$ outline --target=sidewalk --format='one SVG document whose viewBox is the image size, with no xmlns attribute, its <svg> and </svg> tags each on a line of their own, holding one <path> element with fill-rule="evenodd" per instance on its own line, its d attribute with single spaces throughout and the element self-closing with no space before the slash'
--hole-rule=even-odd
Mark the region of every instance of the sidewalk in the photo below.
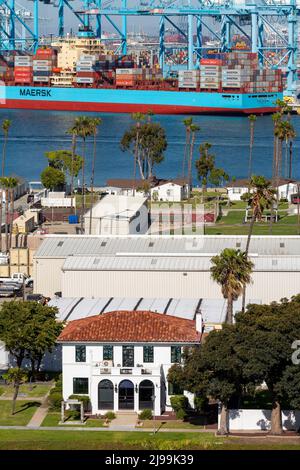
<svg viewBox="0 0 300 470">
<path fill-rule="evenodd" d="M 33 428 L 35 429 L 40 427 L 46 416 L 48 412 L 48 398 L 51 388 L 46 395 L 45 395 L 41 401 L 41 406 L 37 408 L 37 409 L 31 419 L 27 425 L 28 428 Z"/>
</svg>

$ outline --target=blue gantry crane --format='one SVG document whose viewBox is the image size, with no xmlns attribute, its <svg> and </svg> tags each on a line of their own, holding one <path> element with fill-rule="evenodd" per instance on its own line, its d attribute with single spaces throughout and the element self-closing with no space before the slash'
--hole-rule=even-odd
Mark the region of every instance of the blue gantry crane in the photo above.
<svg viewBox="0 0 300 470">
<path fill-rule="evenodd" d="M 297 82 L 298 25 L 300 10 L 300 0 L 84 0 L 75 2 L 71 0 L 41 0 L 47 4 L 52 4 L 58 8 L 58 36 L 65 37 L 65 18 L 68 13 L 74 15 L 80 22 L 79 35 L 87 37 L 92 36 L 101 37 L 103 22 L 108 22 L 118 34 L 120 41 L 117 52 L 127 54 L 127 19 L 145 17 L 157 18 L 158 28 L 158 50 L 160 65 L 166 74 L 171 67 L 167 62 L 169 44 L 165 41 L 167 25 L 170 25 L 184 37 L 187 55 L 186 68 L 198 68 L 201 57 L 210 46 L 202 40 L 205 34 L 215 39 L 219 51 L 227 51 L 231 49 L 233 31 L 238 32 L 246 38 L 251 46 L 251 50 L 258 53 L 262 65 L 274 68 L 283 67 L 287 75 L 287 91 L 290 95 L 296 92 Z M 15 0 L 0 0 L 0 49 L 12 49 L 16 47 L 15 34 L 15 23 L 22 20 L 16 13 L 14 5 Z M 32 49 L 37 48 L 39 31 L 38 26 L 38 0 L 33 0 L 35 22 L 32 29 L 26 24 L 29 39 L 26 44 Z M 4 28 L 1 13 L 2 6 L 10 14 L 8 30 Z M 186 24 L 188 28 L 183 28 L 181 24 Z M 177 68 L 175 63 L 171 68 Z"/>
</svg>

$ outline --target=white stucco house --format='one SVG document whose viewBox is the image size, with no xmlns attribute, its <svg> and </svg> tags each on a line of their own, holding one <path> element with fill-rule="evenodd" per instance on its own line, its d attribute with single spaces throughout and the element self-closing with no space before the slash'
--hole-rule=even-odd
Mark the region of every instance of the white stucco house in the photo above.
<svg viewBox="0 0 300 470">
<path fill-rule="evenodd" d="M 237 179 L 239 180 L 229 182 L 226 187 L 229 200 L 232 201 L 237 201 L 241 200 L 242 195 L 248 192 L 249 183 L 248 179 Z M 282 199 L 287 199 L 290 203 L 292 194 L 297 193 L 297 184 L 295 180 L 281 178 L 278 183 L 279 196 L 279 200 Z"/>
<path fill-rule="evenodd" d="M 151 199 L 154 201 L 173 202 L 181 202 L 189 197 L 189 185 L 187 180 L 183 179 L 175 179 L 168 181 L 161 181 L 150 190 L 151 195 Z"/>
<path fill-rule="evenodd" d="M 159 416 L 165 411 L 171 410 L 170 396 L 179 392 L 167 380 L 168 369 L 175 363 L 180 363 L 183 347 L 199 345 L 201 339 L 202 325 L 201 314 L 196 315 L 196 320 L 190 320 L 148 311 L 115 311 L 101 315 L 97 315 L 82 319 L 69 322 L 58 338 L 58 343 L 62 345 L 63 381 L 63 397 L 65 401 L 73 394 L 80 394 L 89 395 L 91 403 L 91 413 L 96 414 L 102 414 L 110 410 L 116 412 L 124 410 L 138 413 L 144 409 L 152 409 L 155 416 Z"/>
</svg>

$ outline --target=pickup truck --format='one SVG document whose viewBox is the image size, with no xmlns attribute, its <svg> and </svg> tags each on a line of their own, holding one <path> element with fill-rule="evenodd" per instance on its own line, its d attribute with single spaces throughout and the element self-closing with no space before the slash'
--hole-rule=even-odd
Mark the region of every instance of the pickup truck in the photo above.
<svg viewBox="0 0 300 470">
<path fill-rule="evenodd" d="M 17 284 L 22 285 L 24 281 L 25 288 L 26 287 L 33 287 L 33 279 L 30 277 L 22 273 L 15 273 L 10 277 L 1 277 L 0 280 L 0 285 L 11 284 Z"/>
<path fill-rule="evenodd" d="M 0 285 L 0 297 L 13 297 L 22 295 L 23 290 L 22 286 L 23 285 L 19 283 L 17 284 L 7 284 L 3 283 L 1 284 Z"/>
</svg>

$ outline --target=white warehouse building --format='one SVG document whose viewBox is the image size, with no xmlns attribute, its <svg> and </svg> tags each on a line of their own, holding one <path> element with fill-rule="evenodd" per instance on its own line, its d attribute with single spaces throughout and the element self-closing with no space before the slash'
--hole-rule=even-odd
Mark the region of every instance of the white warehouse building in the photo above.
<svg viewBox="0 0 300 470">
<path fill-rule="evenodd" d="M 94 297 L 195 298 L 217 299 L 222 297 L 220 286 L 212 281 L 210 273 L 211 257 L 219 253 L 225 248 L 245 249 L 247 236 L 143 236 L 93 237 L 77 236 L 47 236 L 34 256 L 35 292 L 51 297 L 58 291 L 64 297 Z M 252 282 L 247 289 L 247 298 L 258 299 L 265 303 L 294 295 L 300 291 L 300 236 L 252 236 L 249 255 L 254 263 Z"/>
</svg>

